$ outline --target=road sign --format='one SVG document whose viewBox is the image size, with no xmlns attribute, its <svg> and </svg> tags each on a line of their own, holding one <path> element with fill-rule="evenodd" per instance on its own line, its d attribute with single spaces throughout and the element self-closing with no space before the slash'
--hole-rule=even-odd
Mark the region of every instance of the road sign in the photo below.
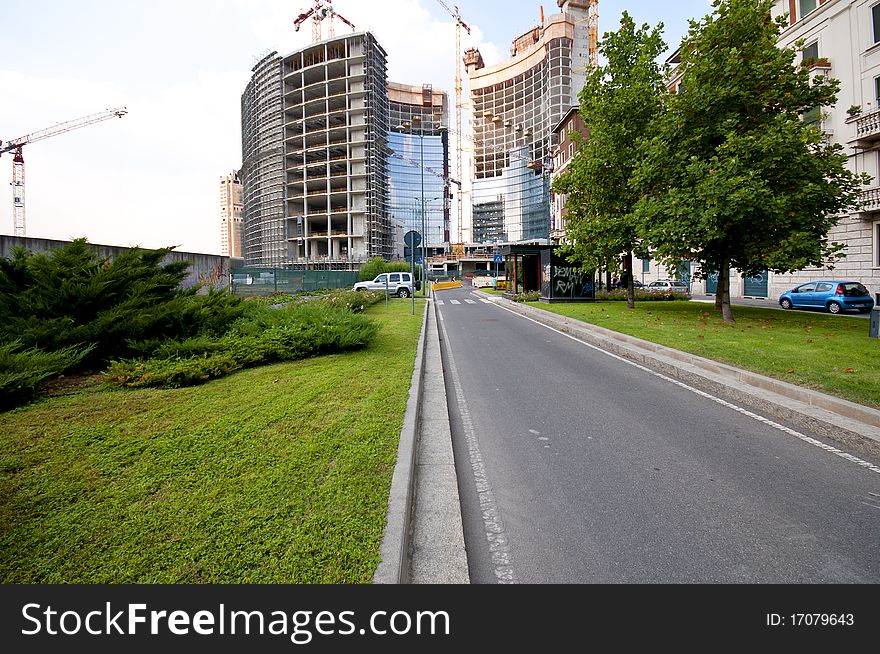
<svg viewBox="0 0 880 654">
<path fill-rule="evenodd" d="M 501 264 L 503 263 L 503 259 L 502 255 L 495 254 L 493 258 L 493 262 L 496 264 Z"/>
<path fill-rule="evenodd" d="M 404 242 L 407 247 L 414 248 L 418 247 L 422 241 L 422 236 L 416 230 L 412 230 L 407 232 L 404 236 Z"/>
</svg>

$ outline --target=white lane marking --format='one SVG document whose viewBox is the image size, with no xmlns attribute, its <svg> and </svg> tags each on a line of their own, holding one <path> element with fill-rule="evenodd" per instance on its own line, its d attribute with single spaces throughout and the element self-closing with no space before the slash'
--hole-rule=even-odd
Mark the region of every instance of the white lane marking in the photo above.
<svg viewBox="0 0 880 654">
<path fill-rule="evenodd" d="M 534 435 L 540 435 L 540 432 L 532 429 L 529 429 L 528 432 Z"/>
<path fill-rule="evenodd" d="M 498 583 L 511 584 L 517 583 L 511 560 L 508 538 L 490 485 L 472 421 L 455 363 L 451 348 L 447 348 L 450 372 L 463 424 L 463 428 L 482 515 L 495 575 Z M 448 343 L 448 336 L 445 329 L 445 325 L 441 325 L 444 341 Z"/>
<path fill-rule="evenodd" d="M 459 305 L 461 304 L 460 301 L 456 300 L 452 300 L 449 302 L 453 305 Z"/>
<path fill-rule="evenodd" d="M 556 329 L 545 324 L 500 305 L 496 305 L 500 308 L 513 314 L 559 334 L 606 355 L 710 400 L 778 430 L 784 432 L 812 445 L 869 470 L 880 475 L 880 467 L 852 455 L 759 415 L 672 378 L 620 356 L 606 351 L 601 348 L 585 342 L 572 335 Z"/>
</svg>

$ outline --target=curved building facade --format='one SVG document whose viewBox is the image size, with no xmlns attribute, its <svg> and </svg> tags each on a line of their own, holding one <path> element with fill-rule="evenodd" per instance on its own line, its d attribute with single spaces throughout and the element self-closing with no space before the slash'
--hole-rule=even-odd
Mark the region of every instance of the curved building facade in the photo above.
<svg viewBox="0 0 880 654">
<path fill-rule="evenodd" d="M 550 239 L 550 212 L 549 175 L 552 169 L 553 136 L 552 129 L 572 106 L 578 103 L 578 94 L 583 87 L 589 62 L 588 1 L 557 0 L 562 13 L 549 16 L 542 26 L 537 26 L 514 40 L 510 59 L 489 68 L 484 67 L 478 50 L 471 50 L 466 53 L 465 63 L 467 67 L 473 118 L 474 147 L 472 201 L 472 240 L 476 242 L 515 242 Z"/>
<path fill-rule="evenodd" d="M 241 98 L 242 134 L 242 168 L 240 174 L 243 192 L 242 207 L 242 253 L 247 266 L 280 267 L 286 259 L 284 196 L 284 148 L 282 127 L 281 58 L 273 51 L 256 64 L 252 70 L 253 74 Z"/>
</svg>

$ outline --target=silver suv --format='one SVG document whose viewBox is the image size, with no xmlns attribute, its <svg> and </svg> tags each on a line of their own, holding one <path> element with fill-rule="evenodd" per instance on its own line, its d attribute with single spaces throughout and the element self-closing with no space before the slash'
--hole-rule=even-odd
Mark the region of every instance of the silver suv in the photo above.
<svg viewBox="0 0 880 654">
<path fill-rule="evenodd" d="M 358 282 L 354 285 L 353 290 L 360 291 L 372 290 L 384 292 L 387 287 L 388 293 L 403 298 L 411 297 L 414 288 L 411 273 L 407 272 L 393 272 L 391 273 L 383 273 L 379 275 L 371 281 Z"/>
</svg>

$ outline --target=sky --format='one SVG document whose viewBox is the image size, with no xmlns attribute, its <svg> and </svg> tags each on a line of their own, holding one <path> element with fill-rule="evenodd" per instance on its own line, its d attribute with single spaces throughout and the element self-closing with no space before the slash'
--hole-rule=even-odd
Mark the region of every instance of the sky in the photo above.
<svg viewBox="0 0 880 654">
<path fill-rule="evenodd" d="M 83 236 L 92 243 L 153 248 L 172 246 L 183 252 L 220 253 L 220 177 L 241 166 L 240 98 L 257 60 L 272 49 L 286 55 L 311 43 L 311 22 L 296 31 L 292 21 L 312 5 L 312 0 L 157 0 L 133 2 L 101 0 L 29 0 L 25 2 L 4 2 L 0 14 L 5 33 L 0 41 L 0 140 L 7 141 L 74 119 L 123 106 L 129 113 L 25 146 L 26 236 L 65 240 Z M 430 83 L 447 91 L 454 105 L 455 22 L 443 6 L 455 7 L 454 0 L 333 0 L 333 8 L 360 30 L 372 31 L 388 54 L 388 80 L 415 85 Z M 511 41 L 539 23 L 541 6 L 547 16 L 560 11 L 555 0 L 457 0 L 460 14 L 472 33 L 462 32 L 462 49 L 478 46 L 488 66 L 507 58 Z M 688 19 L 700 19 L 711 11 L 709 0 L 677 0 L 673 2 L 599 0 L 600 34 L 615 28 L 624 9 L 639 23 L 663 24 L 665 41 L 673 50 L 687 31 Z M 12 155 L 0 155 L 0 234 L 13 234 Z M 337 36 L 350 29 L 336 20 Z"/>
</svg>

